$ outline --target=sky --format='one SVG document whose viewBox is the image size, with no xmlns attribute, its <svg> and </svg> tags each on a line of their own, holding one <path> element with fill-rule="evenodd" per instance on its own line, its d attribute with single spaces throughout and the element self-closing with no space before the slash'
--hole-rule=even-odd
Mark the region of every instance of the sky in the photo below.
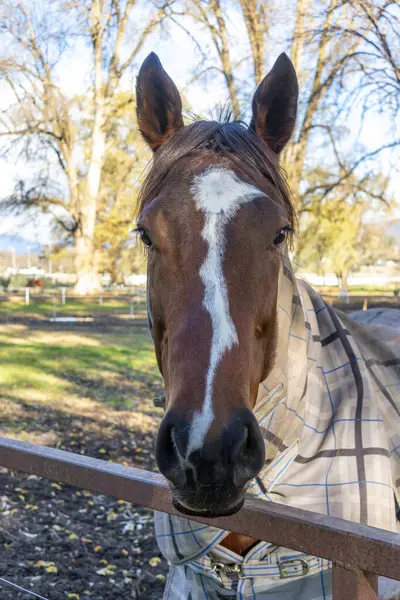
<svg viewBox="0 0 400 600">
<path fill-rule="evenodd" d="M 177 26 L 170 24 L 168 34 L 158 32 L 151 37 L 144 46 L 129 76 L 124 82 L 125 89 L 134 89 L 134 79 L 142 61 L 150 51 L 155 51 L 159 56 L 165 68 L 177 85 L 179 89 L 195 112 L 205 114 L 218 104 L 223 104 L 227 99 L 228 95 L 225 87 L 212 79 L 206 83 L 195 83 L 191 82 L 200 60 L 198 52 L 185 31 Z M 88 88 L 89 76 L 89 64 L 87 60 L 87 49 L 79 39 L 76 45 L 62 61 L 58 71 L 59 80 L 65 93 L 71 96 L 82 93 Z M 18 233 L 30 240 L 48 243 L 51 239 L 50 219 L 45 218 L 30 224 L 24 219 L 12 217 L 0 217 L 0 233 Z M 28 166 L 12 157 L 0 160 L 1 177 L 0 182 L 0 199 L 11 192 L 16 181 L 34 173 L 37 165 Z M 391 123 L 385 114 L 375 113 L 368 117 L 359 140 L 368 150 L 376 148 L 377 140 L 382 139 L 382 134 L 389 130 Z M 230 19 L 231 32 L 234 38 L 232 46 L 234 59 L 243 56 L 246 37 L 241 20 L 232 12 Z M 281 52 L 289 50 L 287 43 L 282 42 L 277 35 L 267 51 L 266 64 L 268 70 Z M 5 107 L 12 100 L 3 81 L 0 81 L 0 106 Z M 200 41 L 205 51 L 209 52 L 207 37 L 204 33 L 191 25 L 191 31 Z M 400 172 L 391 170 L 391 190 L 395 195 L 400 186 Z M 348 124 L 352 138 L 358 129 L 358 122 Z M 382 154 L 381 163 L 386 170 L 390 154 Z M 400 217 L 400 210 L 395 213 L 395 217 Z"/>
</svg>

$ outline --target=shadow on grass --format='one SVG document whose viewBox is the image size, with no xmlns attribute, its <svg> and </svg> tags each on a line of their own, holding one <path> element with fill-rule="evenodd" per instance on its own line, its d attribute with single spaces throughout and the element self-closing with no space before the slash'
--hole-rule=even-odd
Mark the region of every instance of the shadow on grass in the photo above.
<svg viewBox="0 0 400 600">
<path fill-rule="evenodd" d="M 2 401 L 13 407 L 18 414 L 17 419 L 10 415 L 1 422 L 0 433 L 5 436 L 50 446 L 93 457 L 115 461 L 124 464 L 152 470 L 156 470 L 156 465 L 154 457 L 154 445 L 156 430 L 160 419 L 142 421 L 126 420 L 107 418 L 108 412 L 97 411 L 90 414 L 72 414 L 59 408 L 54 408 L 38 403 L 28 401 L 14 394 L 2 394 Z"/>
<path fill-rule="evenodd" d="M 95 328 L 85 325 L 74 328 L 42 327 L 36 322 L 34 325 L 14 326 L 9 324 L 0 335 L 0 380 L 3 392 L 16 387 L 31 391 L 30 396 L 34 397 L 34 391 L 40 392 L 43 403 L 54 402 L 60 394 L 88 398 L 95 401 L 107 404 L 118 410 L 130 409 L 150 415 L 157 415 L 151 402 L 152 397 L 162 390 L 162 381 L 156 365 L 151 339 L 142 327 L 115 327 Z"/>
</svg>

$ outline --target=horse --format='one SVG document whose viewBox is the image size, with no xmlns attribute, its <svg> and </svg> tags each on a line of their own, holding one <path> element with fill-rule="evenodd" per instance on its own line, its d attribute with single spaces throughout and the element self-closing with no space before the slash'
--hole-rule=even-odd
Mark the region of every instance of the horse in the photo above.
<svg viewBox="0 0 400 600">
<path fill-rule="evenodd" d="M 295 208 L 279 159 L 295 128 L 299 88 L 294 67 L 286 54 L 281 54 L 254 94 L 250 124 L 228 120 L 183 122 L 180 92 L 153 52 L 141 66 L 137 80 L 137 122 L 141 134 L 153 152 L 153 159 L 139 195 L 137 232 L 148 253 L 147 311 L 158 366 L 165 383 L 165 411 L 156 439 L 156 464 L 171 486 L 173 502 L 181 517 L 155 512 L 156 535 L 161 552 L 171 565 L 163 600 L 237 599 L 321 600 L 333 597 L 330 561 L 190 521 L 191 514 L 209 517 L 233 514 L 242 507 L 246 492 L 261 498 L 395 531 L 397 527 L 396 503 L 400 498 L 400 455 L 399 338 L 394 335 L 393 317 L 391 327 L 367 327 L 330 307 L 311 287 L 295 278 L 288 253 L 297 226 Z"/>
<path fill-rule="evenodd" d="M 27 287 L 32 288 L 38 288 L 43 289 L 44 287 L 44 280 L 42 279 L 29 279 L 27 283 Z"/>
</svg>

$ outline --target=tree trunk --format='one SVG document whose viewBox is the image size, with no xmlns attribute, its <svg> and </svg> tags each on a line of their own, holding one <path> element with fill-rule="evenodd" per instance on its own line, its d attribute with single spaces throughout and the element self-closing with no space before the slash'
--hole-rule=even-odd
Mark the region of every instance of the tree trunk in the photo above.
<svg viewBox="0 0 400 600">
<path fill-rule="evenodd" d="M 233 112 L 235 118 L 240 118 L 240 106 L 238 98 L 238 92 L 234 78 L 229 46 L 228 34 L 226 24 L 219 0 L 215 0 L 211 5 L 211 9 L 214 13 L 216 18 L 219 30 L 219 44 L 217 39 L 213 33 L 214 43 L 221 60 L 222 70 L 229 93 Z"/>
<path fill-rule="evenodd" d="M 256 85 L 260 83 L 265 74 L 265 36 L 267 29 L 266 7 L 264 2 L 259 3 L 255 0 L 240 0 L 243 15 L 249 39 L 253 64 L 255 81 Z"/>
<path fill-rule="evenodd" d="M 94 95 L 93 100 L 93 127 L 91 141 L 90 159 L 84 192 L 81 198 L 79 218 L 79 225 L 76 236 L 76 259 L 77 281 L 75 287 L 75 293 L 82 295 L 95 293 L 101 290 L 101 286 L 97 259 L 94 242 L 98 199 L 101 181 L 101 177 L 105 156 L 105 142 L 106 134 L 104 129 L 105 121 L 105 92 L 103 74 L 102 19 L 103 15 L 103 4 L 101 0 L 93 0 L 91 10 L 91 34 L 93 50 Z"/>
<path fill-rule="evenodd" d="M 123 283 L 123 275 L 120 264 L 121 262 L 120 252 L 115 249 L 113 253 L 112 258 L 109 269 L 111 279 L 111 283 L 116 285 Z"/>
<path fill-rule="evenodd" d="M 346 270 L 342 270 L 340 273 L 339 280 L 340 278 L 340 289 L 347 291 L 348 291 L 348 278 L 349 274 Z"/>
<path fill-rule="evenodd" d="M 98 272 L 98 266 L 94 249 L 93 236 L 89 230 L 89 233 L 82 223 L 82 225 L 75 234 L 75 264 L 77 279 L 74 289 L 74 292 L 79 295 L 90 295 L 97 294 L 101 289 L 100 276 Z"/>
<path fill-rule="evenodd" d="M 106 134 L 104 129 L 106 113 L 105 109 L 104 86 L 102 68 L 103 59 L 101 30 L 102 4 L 98 0 L 92 3 L 92 34 L 94 65 L 94 90 L 93 107 L 94 113 L 90 159 L 84 194 L 81 198 L 78 234 L 76 239 L 77 271 L 77 282 L 75 286 L 75 292 L 81 295 L 95 293 L 101 289 L 100 277 L 98 271 L 98 262 L 96 257 L 94 241 L 97 211 L 97 205 L 100 188 L 102 171 L 106 152 L 105 143 Z"/>
</svg>

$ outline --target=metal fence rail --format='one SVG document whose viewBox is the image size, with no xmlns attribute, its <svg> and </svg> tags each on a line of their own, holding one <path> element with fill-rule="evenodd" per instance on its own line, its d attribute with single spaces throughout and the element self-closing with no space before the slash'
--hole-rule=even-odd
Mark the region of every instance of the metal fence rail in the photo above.
<svg viewBox="0 0 400 600">
<path fill-rule="evenodd" d="M 261 500 L 249 497 L 241 511 L 233 516 L 208 519 L 201 517 L 190 517 L 195 521 L 216 526 L 231 531 L 331 560 L 333 564 L 333 593 L 335 600 L 376 600 L 377 574 L 393 579 L 400 579 L 400 535 L 383 530 L 275 503 L 266 503 Z M 0 436 L 0 465 L 141 505 L 175 515 L 180 515 L 173 506 L 169 489 L 163 477 L 159 474 L 30 443 L 18 441 Z"/>
</svg>

